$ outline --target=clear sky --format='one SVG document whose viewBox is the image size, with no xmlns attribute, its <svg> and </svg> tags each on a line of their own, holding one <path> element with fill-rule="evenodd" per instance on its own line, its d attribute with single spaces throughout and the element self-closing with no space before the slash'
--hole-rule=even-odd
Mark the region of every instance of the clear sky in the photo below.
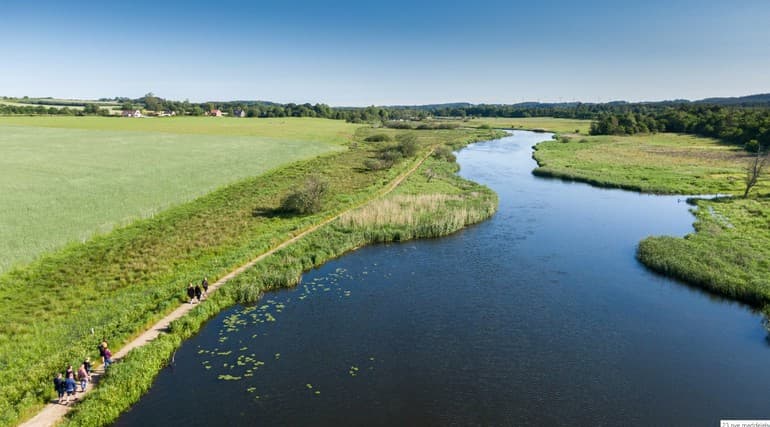
<svg viewBox="0 0 770 427">
<path fill-rule="evenodd" d="M 255 99 L 283 102 L 323 102 L 331 105 L 418 104 L 451 102 L 510 103 L 526 101 L 583 101 L 688 99 L 770 92 L 770 0 L 561 1 L 557 0 L 507 1 L 303 1 L 190 0 L 64 1 L 4 0 L 0 2 L 0 95 L 92 98 L 120 96 L 139 97 L 150 91 L 162 97 L 195 101 Z"/>
</svg>

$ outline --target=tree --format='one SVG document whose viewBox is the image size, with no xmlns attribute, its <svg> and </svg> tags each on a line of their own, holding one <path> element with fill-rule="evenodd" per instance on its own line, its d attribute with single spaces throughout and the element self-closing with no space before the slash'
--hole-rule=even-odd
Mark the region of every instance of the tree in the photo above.
<svg viewBox="0 0 770 427">
<path fill-rule="evenodd" d="M 283 199 L 281 205 L 281 211 L 288 212 L 299 214 L 310 214 L 319 212 L 322 208 L 322 200 L 329 188 L 329 182 L 321 176 L 315 174 L 309 176 L 306 180 L 302 188 L 294 190 Z"/>
<path fill-rule="evenodd" d="M 746 175 L 745 180 L 746 188 L 743 197 L 746 199 L 750 191 L 757 183 L 760 178 L 764 168 L 767 163 L 770 152 L 766 152 L 763 156 L 761 148 L 757 143 L 757 155 L 748 163 L 746 170 Z"/>
</svg>

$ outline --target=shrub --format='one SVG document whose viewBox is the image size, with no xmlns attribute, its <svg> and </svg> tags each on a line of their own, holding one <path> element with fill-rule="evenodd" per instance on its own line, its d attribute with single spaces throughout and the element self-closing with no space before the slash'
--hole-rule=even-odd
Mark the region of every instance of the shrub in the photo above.
<svg viewBox="0 0 770 427">
<path fill-rule="evenodd" d="M 327 191 L 329 186 L 328 181 L 319 175 L 310 175 L 307 179 L 302 187 L 291 192 L 284 198 L 281 204 L 281 210 L 285 212 L 290 212 L 300 214 L 309 214 L 319 212 L 322 208 L 322 198 Z"/>
<path fill-rule="evenodd" d="M 456 161 L 456 157 L 451 148 L 445 145 L 443 145 L 436 148 L 434 152 L 433 156 L 438 159 L 443 159 L 448 162 L 452 163 Z"/>
<path fill-rule="evenodd" d="M 415 135 L 409 134 L 402 134 L 397 137 L 399 144 L 397 148 L 400 153 L 405 157 L 412 157 L 416 154 L 418 149 L 417 140 Z"/>
<path fill-rule="evenodd" d="M 492 127 L 488 124 L 483 124 L 478 127 L 480 129 L 491 129 Z"/>
<path fill-rule="evenodd" d="M 364 141 L 369 142 L 382 142 L 391 141 L 392 139 L 389 135 L 385 134 L 375 134 L 365 138 Z"/>
<path fill-rule="evenodd" d="M 389 168 L 392 164 L 389 165 L 385 162 L 379 159 L 368 159 L 364 161 L 364 167 L 369 170 L 371 171 L 375 171 Z"/>
</svg>

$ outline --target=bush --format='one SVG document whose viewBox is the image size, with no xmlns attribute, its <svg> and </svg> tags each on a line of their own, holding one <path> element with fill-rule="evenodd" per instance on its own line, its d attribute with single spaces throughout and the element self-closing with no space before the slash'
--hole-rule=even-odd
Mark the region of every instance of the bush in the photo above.
<svg viewBox="0 0 770 427">
<path fill-rule="evenodd" d="M 293 191 L 285 197 L 281 203 L 281 211 L 302 214 L 310 214 L 318 212 L 322 209 L 322 199 L 324 195 L 328 190 L 329 185 L 327 180 L 318 175 L 311 175 L 307 179 L 302 187 Z"/>
<path fill-rule="evenodd" d="M 445 145 L 443 145 L 436 148 L 433 154 L 434 157 L 438 159 L 443 159 L 451 163 L 456 162 L 456 157 L 451 148 Z"/>
<path fill-rule="evenodd" d="M 483 124 L 478 127 L 480 129 L 492 129 L 492 127 L 488 124 Z"/>
<path fill-rule="evenodd" d="M 389 135 L 385 134 L 375 134 L 365 138 L 364 141 L 369 142 L 384 142 L 391 141 L 392 139 Z"/>
<path fill-rule="evenodd" d="M 416 154 L 418 149 L 417 140 L 415 135 L 409 134 L 402 134 L 397 137 L 399 144 L 397 148 L 400 153 L 405 157 L 412 157 Z"/>
<path fill-rule="evenodd" d="M 393 164 L 391 163 L 390 165 L 383 161 L 379 159 L 368 159 L 364 161 L 364 167 L 371 171 L 375 171 L 389 168 Z"/>
</svg>

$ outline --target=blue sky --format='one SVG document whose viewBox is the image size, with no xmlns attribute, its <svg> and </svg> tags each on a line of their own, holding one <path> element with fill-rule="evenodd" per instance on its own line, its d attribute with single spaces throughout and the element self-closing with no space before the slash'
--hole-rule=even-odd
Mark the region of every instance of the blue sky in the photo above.
<svg viewBox="0 0 770 427">
<path fill-rule="evenodd" d="M 770 0 L 715 1 L 653 0 L 642 2 L 594 1 L 580 3 L 552 0 L 523 2 L 511 1 L 439 2 L 293 1 L 288 2 L 208 1 L 27 1 L 5 0 L 0 5 L 0 95 L 93 98 L 119 96 L 139 97 L 152 90 L 157 96 L 195 101 L 245 99 L 349 105 L 418 104 L 464 101 L 476 103 L 512 103 L 526 101 L 581 101 L 693 99 L 714 96 L 733 96 L 770 91 Z"/>
</svg>

